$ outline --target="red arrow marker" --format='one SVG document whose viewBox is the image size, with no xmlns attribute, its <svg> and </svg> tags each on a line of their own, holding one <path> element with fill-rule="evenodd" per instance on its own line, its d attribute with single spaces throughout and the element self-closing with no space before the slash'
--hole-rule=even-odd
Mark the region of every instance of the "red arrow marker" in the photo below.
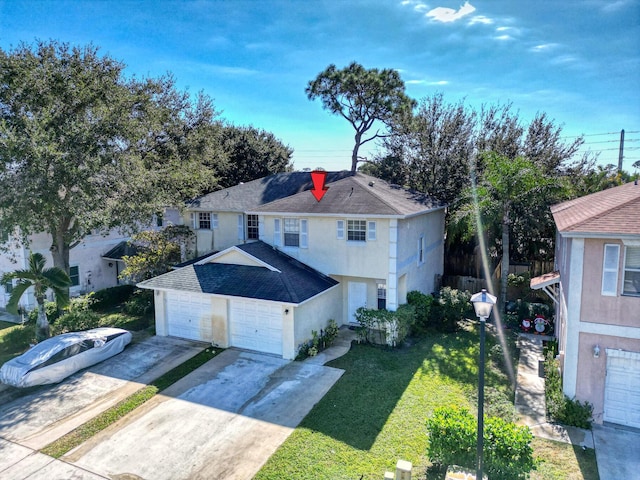
<svg viewBox="0 0 640 480">
<path fill-rule="evenodd" d="M 327 174 L 327 171 L 317 170 L 311 172 L 311 176 L 313 185 L 311 192 L 318 202 L 322 199 L 329 187 L 325 187 L 325 183 Z"/>
</svg>

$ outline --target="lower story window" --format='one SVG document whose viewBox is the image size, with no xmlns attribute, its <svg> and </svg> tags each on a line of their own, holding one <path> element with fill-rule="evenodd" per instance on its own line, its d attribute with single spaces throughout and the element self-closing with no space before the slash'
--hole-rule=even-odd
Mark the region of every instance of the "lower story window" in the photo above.
<svg viewBox="0 0 640 480">
<path fill-rule="evenodd" d="M 69 272 L 69 276 L 71 280 L 71 286 L 77 286 L 80 284 L 79 271 L 79 267 L 77 266 L 71 266 Z"/>
<path fill-rule="evenodd" d="M 377 286 L 377 292 L 378 308 L 379 310 L 386 309 L 386 284 L 384 283 L 378 283 Z"/>
</svg>

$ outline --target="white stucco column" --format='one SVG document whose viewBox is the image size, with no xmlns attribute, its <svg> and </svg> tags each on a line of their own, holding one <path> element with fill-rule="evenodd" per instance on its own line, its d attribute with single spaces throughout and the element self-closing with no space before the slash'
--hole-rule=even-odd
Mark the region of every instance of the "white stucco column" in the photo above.
<svg viewBox="0 0 640 480">
<path fill-rule="evenodd" d="M 397 309 L 398 305 L 397 271 L 398 251 L 398 224 L 397 219 L 390 219 L 389 224 L 389 271 L 387 281 L 387 293 L 386 306 L 387 310 L 394 311 Z"/>
<path fill-rule="evenodd" d="M 166 302 L 165 300 L 166 292 L 159 290 L 154 290 L 154 299 L 155 319 L 156 335 L 161 336 L 168 336 L 168 328 L 166 315 L 165 308 Z"/>
<path fill-rule="evenodd" d="M 566 339 L 563 378 L 563 392 L 570 398 L 574 398 L 576 393 L 579 342 L 583 276 L 584 254 L 585 247 L 583 238 L 573 238 L 571 242 L 569 274 L 569 285 L 567 309 Z"/>
</svg>

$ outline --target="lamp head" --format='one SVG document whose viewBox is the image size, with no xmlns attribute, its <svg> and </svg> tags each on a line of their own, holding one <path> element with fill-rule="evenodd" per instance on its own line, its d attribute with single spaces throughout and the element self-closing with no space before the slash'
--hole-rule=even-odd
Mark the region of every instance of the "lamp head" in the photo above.
<svg viewBox="0 0 640 480">
<path fill-rule="evenodd" d="M 491 294 L 487 293 L 486 289 L 482 289 L 482 291 L 473 295 L 470 300 L 474 307 L 475 312 L 477 316 L 481 319 L 486 319 L 490 316 L 492 308 L 497 302 L 497 298 Z"/>
</svg>

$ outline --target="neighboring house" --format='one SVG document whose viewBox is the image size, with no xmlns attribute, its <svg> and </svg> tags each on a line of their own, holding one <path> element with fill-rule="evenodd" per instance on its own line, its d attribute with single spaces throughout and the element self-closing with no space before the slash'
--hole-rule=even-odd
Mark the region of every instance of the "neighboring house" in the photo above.
<svg viewBox="0 0 640 480">
<path fill-rule="evenodd" d="M 354 322 L 355 310 L 360 307 L 396 309 L 398 305 L 406 302 L 407 292 L 413 290 L 429 293 L 436 289 L 443 269 L 445 207 L 434 203 L 426 195 L 413 192 L 360 173 L 328 172 L 327 193 L 319 203 L 309 190 L 312 186 L 310 173 L 296 172 L 275 175 L 217 192 L 192 203 L 189 207 L 192 218 L 197 218 L 198 253 L 209 249 L 222 251 L 194 264 L 141 283 L 140 287 L 156 290 L 156 330 L 159 335 L 173 335 L 216 343 L 221 346 L 235 346 L 274 353 L 289 359 L 294 358 L 300 344 L 333 319 L 340 325 Z M 303 281 L 302 286 L 318 281 L 318 290 L 298 292 L 298 281 Z M 301 276 L 281 267 L 284 263 L 306 271 L 308 277 Z M 262 294 L 262 283 L 277 290 L 273 297 Z M 264 324 L 269 324 L 271 339 L 265 337 Z M 237 246 L 228 245 L 234 239 Z M 217 223 L 207 224 L 215 218 Z"/>
<path fill-rule="evenodd" d="M 120 283 L 118 276 L 124 267 L 122 256 L 132 252 L 127 243 L 130 237 L 114 229 L 104 235 L 99 233 L 88 235 L 71 248 L 69 258 L 71 286 L 70 295 L 75 296 L 113 286 Z M 46 268 L 53 267 L 53 260 L 50 251 L 52 241 L 50 235 L 45 233 L 30 235 L 28 245 L 24 245 L 14 239 L 10 239 L 6 245 L 9 251 L 0 254 L 0 275 L 20 269 L 28 269 L 28 259 L 30 252 L 42 253 L 47 261 Z M 151 228 L 160 228 L 172 223 L 181 223 L 182 220 L 177 210 L 168 209 L 165 213 L 164 217 L 155 219 Z M 4 308 L 8 301 L 13 285 L 0 285 L 0 308 Z M 29 290 L 21 299 L 20 304 L 28 310 L 37 307 L 33 293 Z"/>
<path fill-rule="evenodd" d="M 596 423 L 608 422 L 640 428 L 640 185 L 630 183 L 556 205 L 551 210 L 558 230 L 555 260 L 557 271 L 531 280 L 532 288 L 545 289 L 556 301 L 556 334 L 558 338 L 564 391 L 568 397 L 590 402 L 593 406 L 593 416 Z"/>
</svg>

